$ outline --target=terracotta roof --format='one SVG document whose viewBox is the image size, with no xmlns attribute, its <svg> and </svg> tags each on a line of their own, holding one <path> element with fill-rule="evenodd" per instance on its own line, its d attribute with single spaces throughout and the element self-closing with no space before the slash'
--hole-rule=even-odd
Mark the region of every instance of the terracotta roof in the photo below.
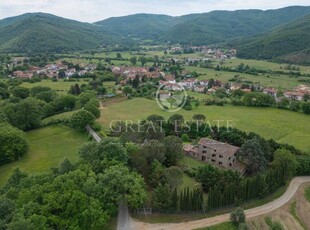
<svg viewBox="0 0 310 230">
<path fill-rule="evenodd" d="M 193 152 L 198 154 L 198 147 L 194 146 L 190 144 L 184 144 L 183 146 L 183 150 L 187 152 Z"/>
<path fill-rule="evenodd" d="M 306 93 L 298 92 L 285 92 L 284 94 L 288 96 L 302 96 Z"/>
<path fill-rule="evenodd" d="M 207 138 L 203 138 L 199 140 L 199 145 L 202 145 L 217 151 L 218 152 L 222 154 L 230 155 L 234 155 L 239 149 L 240 148 L 229 144 L 217 141 Z"/>
</svg>

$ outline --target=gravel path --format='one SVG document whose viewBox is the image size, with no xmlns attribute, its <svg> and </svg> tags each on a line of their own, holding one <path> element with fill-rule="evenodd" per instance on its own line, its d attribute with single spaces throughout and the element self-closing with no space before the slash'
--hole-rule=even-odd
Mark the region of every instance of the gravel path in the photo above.
<svg viewBox="0 0 310 230">
<path fill-rule="evenodd" d="M 201 228 L 210 226 L 218 224 L 229 221 L 230 214 L 219 215 L 214 217 L 198 220 L 180 223 L 160 224 L 152 224 L 140 222 L 134 219 L 132 223 L 135 230 L 187 230 Z M 252 209 L 245 210 L 246 217 L 251 218 L 259 216 L 264 214 L 269 213 L 279 208 L 289 202 L 293 197 L 296 193 L 300 185 L 307 182 L 310 182 L 310 176 L 305 177 L 295 177 L 291 182 L 287 190 L 281 197 L 266 204 Z"/>
</svg>

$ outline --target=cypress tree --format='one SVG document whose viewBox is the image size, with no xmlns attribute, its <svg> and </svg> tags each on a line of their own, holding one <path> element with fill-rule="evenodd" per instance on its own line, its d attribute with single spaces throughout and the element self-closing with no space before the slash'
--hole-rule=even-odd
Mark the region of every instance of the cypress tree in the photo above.
<svg viewBox="0 0 310 230">
<path fill-rule="evenodd" d="M 180 208 L 180 211 L 183 211 L 184 209 L 184 198 L 183 191 L 181 191 L 180 196 L 180 200 L 179 198 L 180 206 L 179 204 Z"/>
<path fill-rule="evenodd" d="M 177 189 L 175 188 L 174 192 L 172 194 L 172 207 L 175 212 L 178 208 L 178 200 Z"/>
</svg>

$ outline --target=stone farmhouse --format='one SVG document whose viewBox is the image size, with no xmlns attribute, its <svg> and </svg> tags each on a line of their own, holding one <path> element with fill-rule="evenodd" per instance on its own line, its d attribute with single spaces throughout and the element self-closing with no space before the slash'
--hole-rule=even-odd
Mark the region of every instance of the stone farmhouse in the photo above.
<svg viewBox="0 0 310 230">
<path fill-rule="evenodd" d="M 187 144 L 188 145 L 184 145 L 183 149 L 186 155 L 200 161 L 212 164 L 216 166 L 221 167 L 228 169 L 235 169 L 244 172 L 244 166 L 237 160 L 239 147 L 234 146 L 229 144 L 217 141 L 207 138 L 203 138 L 197 143 L 199 144 L 195 146 Z"/>
</svg>

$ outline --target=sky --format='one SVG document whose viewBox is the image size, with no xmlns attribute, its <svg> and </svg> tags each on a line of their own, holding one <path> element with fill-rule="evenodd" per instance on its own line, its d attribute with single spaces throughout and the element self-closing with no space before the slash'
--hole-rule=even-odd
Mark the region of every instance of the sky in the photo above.
<svg viewBox="0 0 310 230">
<path fill-rule="evenodd" d="M 178 16 L 193 13 L 198 13 L 209 12 L 215 10 L 226 10 L 249 9 L 275 9 L 295 5 L 301 5 L 305 6 L 310 4 L 309 0 L 225 0 L 0 0 L 0 19 L 31 12 L 40 12 L 49 13 L 66 18 L 72 19 L 85 22 L 94 22 L 105 19 L 107 18 L 139 13 L 144 13 L 165 14 L 174 16 Z"/>
</svg>

